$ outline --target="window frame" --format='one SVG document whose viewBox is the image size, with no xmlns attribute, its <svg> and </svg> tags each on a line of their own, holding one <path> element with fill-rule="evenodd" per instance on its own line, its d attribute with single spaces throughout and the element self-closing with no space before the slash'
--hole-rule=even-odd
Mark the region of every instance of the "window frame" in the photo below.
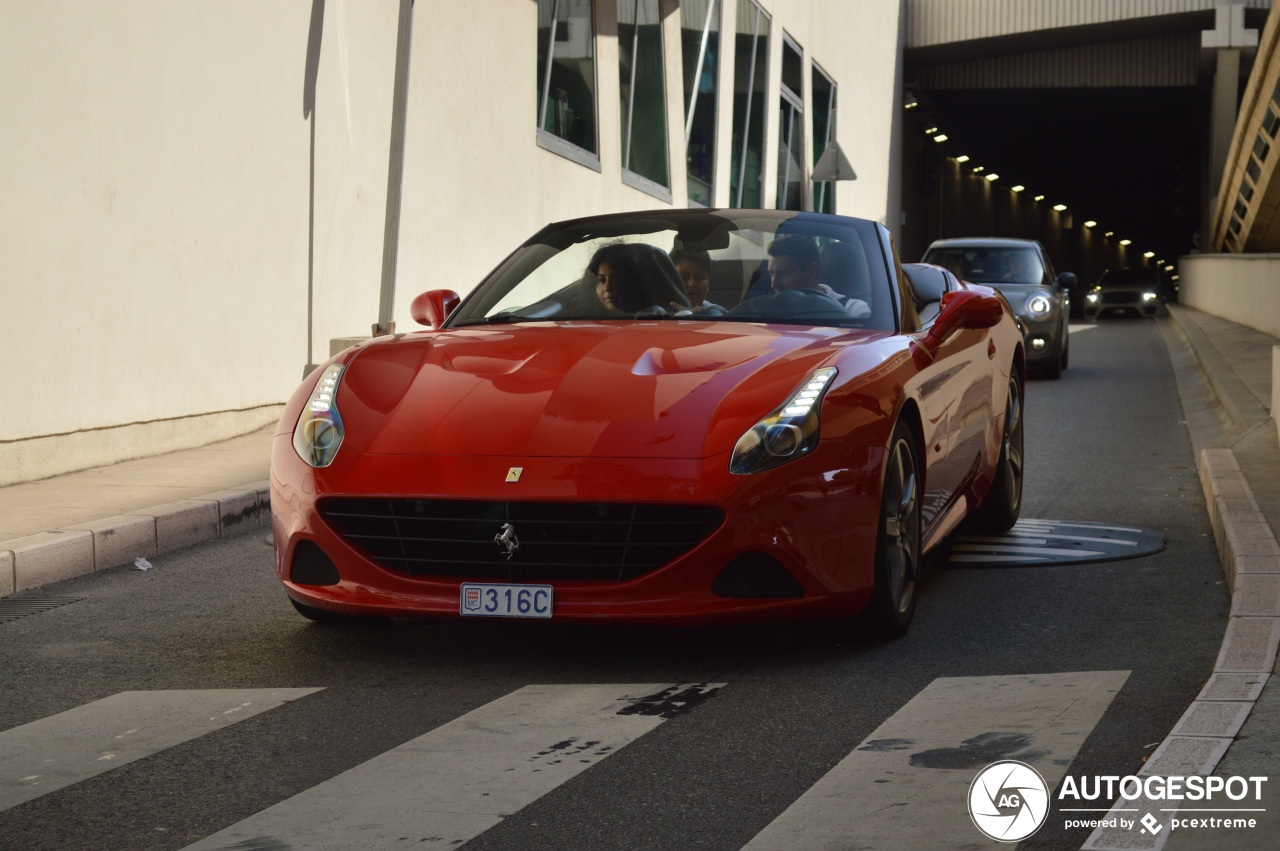
<svg viewBox="0 0 1280 851">
<path fill-rule="evenodd" d="M 602 174 L 603 170 L 598 151 L 600 147 L 599 74 L 597 35 L 597 20 L 595 0 L 588 0 L 586 5 L 590 12 L 590 38 L 592 53 L 592 89 L 594 117 L 593 122 L 596 152 L 584 148 L 544 128 L 550 101 L 549 93 L 560 6 L 569 0 L 551 0 L 551 23 L 548 32 L 548 45 L 546 55 L 546 68 L 540 69 L 542 78 L 538 81 L 540 106 L 536 120 L 536 142 L 540 147 Z"/>
<path fill-rule="evenodd" d="M 618 29 L 621 29 L 621 4 L 631 3 L 634 18 L 631 51 L 631 71 L 626 104 L 628 113 L 621 117 L 623 126 L 620 153 L 622 182 L 626 185 L 646 193 L 668 203 L 673 201 L 672 188 L 632 170 L 629 163 L 632 151 L 633 136 L 632 132 L 636 98 L 637 49 L 640 35 L 639 8 L 641 4 L 650 0 L 615 0 L 618 7 Z M 667 99 L 666 58 L 666 46 L 662 21 L 662 0 L 651 0 L 656 10 L 658 19 L 658 33 L 661 58 L 659 65 L 663 106 L 662 151 L 668 183 L 672 182 L 666 110 Z M 620 76 L 622 58 L 621 33 L 619 33 L 618 59 Z"/>
</svg>

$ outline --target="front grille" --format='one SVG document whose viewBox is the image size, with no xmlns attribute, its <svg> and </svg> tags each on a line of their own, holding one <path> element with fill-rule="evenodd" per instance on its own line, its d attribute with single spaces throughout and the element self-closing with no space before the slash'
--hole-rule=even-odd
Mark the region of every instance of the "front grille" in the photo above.
<svg viewBox="0 0 1280 851">
<path fill-rule="evenodd" d="M 438 576 L 483 580 L 538 582 L 569 580 L 594 581 L 621 581 L 644 575 L 683 555 L 711 534 L 724 521 L 721 509 L 703 506 L 608 503 L 490 502 L 401 498 L 325 498 L 317 505 L 321 515 L 345 542 L 379 566 L 402 575 L 418 577 Z M 509 522 L 520 546 L 509 560 L 505 548 L 494 539 Z"/>
<path fill-rule="evenodd" d="M 1137 302 L 1141 299 L 1138 294 L 1130 292 L 1102 292 L 1100 301 L 1104 304 L 1115 305 L 1132 304 Z"/>
</svg>

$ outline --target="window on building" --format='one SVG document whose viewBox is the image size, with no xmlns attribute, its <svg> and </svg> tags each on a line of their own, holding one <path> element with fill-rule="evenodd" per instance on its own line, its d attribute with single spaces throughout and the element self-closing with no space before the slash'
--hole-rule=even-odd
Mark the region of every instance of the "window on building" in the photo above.
<svg viewBox="0 0 1280 851">
<path fill-rule="evenodd" d="M 815 64 L 812 71 L 813 159 L 815 165 L 835 136 L 836 84 L 824 71 Z M 814 211 L 833 214 L 835 208 L 835 182 L 813 182 Z"/>
<path fill-rule="evenodd" d="M 785 33 L 783 39 L 779 112 L 778 181 L 776 206 L 780 209 L 801 210 L 804 206 L 804 193 L 807 170 L 805 166 L 804 146 L 803 58 L 801 48 Z"/>
<path fill-rule="evenodd" d="M 717 83 L 718 72 L 720 0 L 682 0 L 681 5 L 682 46 L 685 114 L 685 140 L 689 201 L 691 205 L 711 206 L 714 198 L 714 173 Z"/>
<path fill-rule="evenodd" d="M 1255 140 L 1253 148 L 1253 155 L 1257 158 L 1259 162 L 1265 162 L 1269 153 L 1270 145 L 1265 135 L 1260 132 Z"/>
<path fill-rule="evenodd" d="M 1280 129 L 1280 116 L 1273 107 L 1268 107 L 1265 117 L 1262 123 L 1262 129 L 1270 138 L 1275 138 L 1277 134 L 1277 130 Z"/>
<path fill-rule="evenodd" d="M 733 140 L 731 171 L 731 205 L 737 207 L 761 207 L 763 203 L 764 167 L 763 159 L 765 114 L 765 95 L 768 65 L 768 43 L 770 19 L 754 0 L 738 0 L 737 26 L 735 45 Z"/>
<path fill-rule="evenodd" d="M 538 144 L 599 171 L 596 107 L 596 80 L 592 0 L 537 0 L 538 29 L 537 36 L 537 88 Z"/>
<path fill-rule="evenodd" d="M 670 201 L 666 120 L 665 76 L 659 0 L 618 0 L 618 36 L 621 104 L 622 158 L 624 179 L 629 183 Z"/>
</svg>

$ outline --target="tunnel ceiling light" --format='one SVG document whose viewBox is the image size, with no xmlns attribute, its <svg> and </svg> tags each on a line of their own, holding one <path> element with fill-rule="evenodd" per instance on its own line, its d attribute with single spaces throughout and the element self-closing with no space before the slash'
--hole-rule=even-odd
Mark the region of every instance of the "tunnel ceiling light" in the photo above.
<svg viewBox="0 0 1280 851">
<path fill-rule="evenodd" d="M 1175 274 L 1171 276 L 1171 280 L 1176 281 L 1180 279 L 1179 275 Z"/>
<path fill-rule="evenodd" d="M 1114 231 L 1109 231 L 1105 232 L 1104 236 L 1109 238 L 1114 236 Z"/>
<path fill-rule="evenodd" d="M 1058 212 L 1064 212 L 1068 207 L 1064 204 L 1055 204 L 1052 209 Z"/>
<path fill-rule="evenodd" d="M 935 142 L 941 143 L 946 141 L 949 137 L 944 133 L 939 133 L 933 137 Z"/>
<path fill-rule="evenodd" d="M 1019 184 L 1011 187 L 1011 191 L 1016 193 L 1021 192 L 1025 190 L 1025 185 Z"/>
<path fill-rule="evenodd" d="M 1097 226 L 1097 222 L 1094 220 L 1088 220 L 1083 223 L 1086 228 L 1093 228 Z"/>
<path fill-rule="evenodd" d="M 956 157 L 957 162 L 962 163 L 969 162 L 970 158 L 967 154 L 962 154 Z"/>
<path fill-rule="evenodd" d="M 1034 196 L 1034 201 L 1038 202 L 1044 200 L 1045 196 L 1043 194 Z"/>
<path fill-rule="evenodd" d="M 931 135 L 937 133 L 938 127 L 934 126 L 926 129 L 924 131 L 926 135 Z"/>
<path fill-rule="evenodd" d="M 993 182 L 999 179 L 999 175 L 996 173 L 985 174 L 985 179 L 989 181 L 989 182 Z"/>
<path fill-rule="evenodd" d="M 1131 240 L 1129 239 L 1121 239 L 1120 241 L 1120 245 L 1125 246 L 1127 246 L 1131 244 Z"/>
<path fill-rule="evenodd" d="M 1155 254 L 1151 251 L 1146 251 L 1148 252 L 1144 252 L 1143 257 L 1146 259 L 1150 259 L 1154 258 Z"/>
<path fill-rule="evenodd" d="M 1171 264 L 1164 267 L 1164 271 L 1169 272 L 1173 272 L 1175 267 Z"/>
<path fill-rule="evenodd" d="M 972 169 L 973 174 L 979 174 L 985 171 L 985 167 L 981 166 L 977 166 Z"/>
<path fill-rule="evenodd" d="M 919 103 L 916 97 L 912 94 L 908 93 L 904 105 L 904 109 L 911 109 L 917 107 Z"/>
</svg>

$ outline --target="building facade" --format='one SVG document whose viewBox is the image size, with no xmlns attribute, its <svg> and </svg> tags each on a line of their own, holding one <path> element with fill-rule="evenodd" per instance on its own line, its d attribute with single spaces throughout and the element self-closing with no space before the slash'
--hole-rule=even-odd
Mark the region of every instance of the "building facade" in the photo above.
<svg viewBox="0 0 1280 851">
<path fill-rule="evenodd" d="M 231 0 L 214 4 L 152 0 L 63 4 L 0 2 L 0 133 L 0 331 L 10 365 L 0 376 L 0 485 L 223 439 L 272 423 L 305 370 L 329 357 L 331 341 L 368 335 L 385 307 L 400 332 L 412 330 L 408 304 L 422 290 L 448 288 L 465 294 L 518 243 L 549 221 L 604 212 L 696 204 L 820 209 L 896 222 L 903 13 L 901 0 L 481 0 L 413 4 L 402 35 L 400 0 Z M 813 182 L 813 164 L 833 140 L 858 173 L 855 181 Z M 396 101 L 397 56 L 404 58 L 404 98 Z"/>
</svg>

